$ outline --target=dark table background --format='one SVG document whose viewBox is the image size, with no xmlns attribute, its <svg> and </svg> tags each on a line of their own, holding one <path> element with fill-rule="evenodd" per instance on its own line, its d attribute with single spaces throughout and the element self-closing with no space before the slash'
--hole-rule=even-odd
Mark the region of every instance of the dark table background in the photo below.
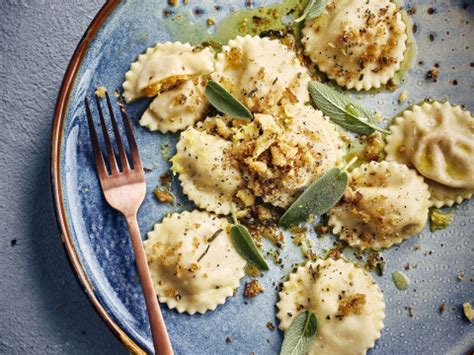
<svg viewBox="0 0 474 355">
<path fill-rule="evenodd" d="M 71 270 L 59 237 L 52 208 L 49 179 L 49 148 L 51 127 L 56 97 L 69 60 L 79 40 L 104 1 L 94 0 L 0 0 L 0 353 L 50 353 L 87 354 L 125 353 L 124 349 L 96 313 L 81 290 Z"/>
</svg>

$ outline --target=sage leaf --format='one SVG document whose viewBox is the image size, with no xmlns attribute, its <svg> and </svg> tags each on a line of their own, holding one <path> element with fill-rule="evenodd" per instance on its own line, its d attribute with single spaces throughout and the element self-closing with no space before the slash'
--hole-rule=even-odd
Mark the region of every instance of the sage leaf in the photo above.
<svg viewBox="0 0 474 355">
<path fill-rule="evenodd" d="M 242 225 L 238 224 L 234 224 L 230 229 L 230 233 L 231 239 L 235 249 L 246 261 L 262 270 L 269 270 L 269 266 L 261 254 L 256 246 L 254 241 L 246 227 Z"/>
<path fill-rule="evenodd" d="M 376 130 L 387 134 L 392 133 L 377 126 L 374 114 L 367 109 L 360 105 L 353 99 L 327 85 L 312 80 L 309 84 L 309 93 L 315 105 L 336 124 L 346 129 L 355 133 L 366 135 L 370 134 Z"/>
<path fill-rule="evenodd" d="M 295 318 L 285 334 L 280 353 L 280 355 L 306 355 L 313 339 L 316 334 L 318 326 L 318 320 L 316 315 L 311 311 L 306 311 L 301 313 Z"/>
<path fill-rule="evenodd" d="M 328 0 L 309 0 L 301 16 L 294 20 L 297 24 L 298 23 L 307 19 L 308 20 L 318 17 L 323 11 L 325 8 L 328 2 Z"/>
<path fill-rule="evenodd" d="M 219 111 L 229 116 L 244 119 L 252 119 L 252 114 L 247 107 L 246 107 L 240 102 L 221 85 L 215 81 L 209 80 L 207 83 L 205 90 L 205 93 L 210 103 L 214 107 Z"/>
<path fill-rule="evenodd" d="M 256 245 L 247 228 L 239 223 L 235 211 L 234 206 L 231 202 L 230 206 L 234 223 L 231 228 L 230 231 L 231 240 L 236 251 L 250 264 L 256 267 L 261 270 L 269 270 L 268 264 L 259 251 Z"/>
<path fill-rule="evenodd" d="M 279 225 L 285 228 L 296 225 L 307 220 L 310 215 L 317 216 L 325 213 L 338 202 L 344 193 L 348 182 L 348 176 L 346 172 L 334 167 L 324 175 L 309 186 L 305 190 L 288 209 L 283 215 L 279 221 Z"/>
</svg>

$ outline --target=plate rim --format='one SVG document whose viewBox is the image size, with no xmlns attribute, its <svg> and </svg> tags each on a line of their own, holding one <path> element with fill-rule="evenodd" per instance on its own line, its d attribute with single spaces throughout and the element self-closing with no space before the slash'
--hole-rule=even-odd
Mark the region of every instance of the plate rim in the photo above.
<svg viewBox="0 0 474 355">
<path fill-rule="evenodd" d="M 130 335 L 117 324 L 98 299 L 76 251 L 70 230 L 62 192 L 61 171 L 61 150 L 64 125 L 76 77 L 91 43 L 95 38 L 97 34 L 116 7 L 120 4 L 120 0 L 107 0 L 92 20 L 79 42 L 70 60 L 62 81 L 55 106 L 50 145 L 50 185 L 54 212 L 59 234 L 70 265 L 82 290 L 100 317 L 125 348 L 132 353 L 147 353 L 144 349 L 132 339 Z"/>
</svg>

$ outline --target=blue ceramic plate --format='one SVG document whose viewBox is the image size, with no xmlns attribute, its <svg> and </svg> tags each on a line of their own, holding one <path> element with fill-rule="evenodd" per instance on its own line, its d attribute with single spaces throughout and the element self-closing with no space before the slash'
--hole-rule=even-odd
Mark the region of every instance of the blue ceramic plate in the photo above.
<svg viewBox="0 0 474 355">
<path fill-rule="evenodd" d="M 134 264 L 134 258 L 123 218 L 109 207 L 102 196 L 94 168 L 83 104 L 84 96 L 92 96 L 97 86 L 104 86 L 111 90 L 120 87 L 125 73 L 138 54 L 158 42 L 181 39 L 200 40 L 215 29 L 206 27 L 206 20 L 212 16 L 219 23 L 245 5 L 245 0 L 190 0 L 190 5 L 180 5 L 167 14 L 165 0 L 109 1 L 94 21 L 74 55 L 62 87 L 56 111 L 52 147 L 53 186 L 58 217 L 63 239 L 76 274 L 101 316 L 131 351 L 151 351 L 152 345 L 145 307 Z M 373 276 L 385 294 L 386 318 L 382 336 L 370 354 L 446 353 L 463 354 L 474 348 L 474 327 L 464 318 L 461 303 L 474 300 L 474 269 L 473 200 L 454 207 L 454 221 L 448 229 L 432 233 L 426 228 L 420 235 L 382 253 L 387 263 L 384 276 Z M 474 105 L 472 94 L 474 79 L 473 65 L 474 9 L 472 2 L 454 1 L 422 1 L 406 4 L 417 11 L 411 16 L 416 26 L 415 36 L 418 46 L 418 56 L 404 83 L 395 92 L 361 95 L 365 105 L 383 113 L 389 119 L 410 105 L 429 97 L 463 105 L 472 112 Z M 232 298 L 213 312 L 191 316 L 162 308 L 176 354 L 205 354 L 240 353 L 272 354 L 279 352 L 283 333 L 267 329 L 266 322 L 278 323 L 275 318 L 276 288 L 293 263 L 302 261 L 300 250 L 288 241 L 284 251 L 284 268 L 273 266 L 261 279 L 266 293 L 245 303 L 241 286 Z M 135 132 L 144 166 L 152 170 L 146 174 L 148 193 L 138 217 L 143 236 L 168 212 L 193 208 L 192 204 L 184 197 L 176 180 L 172 187 L 179 200 L 175 207 L 159 204 L 152 194 L 152 190 L 158 183 L 159 176 L 169 169 L 165 151 L 173 153 L 177 135 L 152 133 L 135 124 Z M 412 267 L 406 273 L 412 282 L 406 291 L 397 291 L 390 276 L 393 271 L 402 269 L 408 262 Z M 148 104 L 146 100 L 127 107 L 135 123 Z M 435 64 L 439 66 L 440 75 L 436 83 L 424 77 Z M 332 245 L 333 239 L 329 237 L 315 242 L 319 252 Z M 409 94 L 409 100 L 400 105 L 397 98 L 405 88 Z M 272 1 L 257 0 L 249 2 L 255 7 L 266 5 Z M 442 314 L 437 310 L 441 304 L 446 304 L 446 311 Z M 228 336 L 234 340 L 229 344 L 225 341 Z M 462 272 L 464 280 L 457 279 Z"/>
</svg>

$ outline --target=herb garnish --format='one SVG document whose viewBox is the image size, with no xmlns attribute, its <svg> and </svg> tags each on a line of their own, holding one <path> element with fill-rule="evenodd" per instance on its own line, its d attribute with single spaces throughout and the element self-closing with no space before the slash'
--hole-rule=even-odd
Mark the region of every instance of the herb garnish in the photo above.
<svg viewBox="0 0 474 355">
<path fill-rule="evenodd" d="M 201 256 L 197 259 L 197 262 L 200 262 L 205 255 L 206 255 L 209 250 L 210 246 L 210 245 L 209 243 L 207 247 Z"/>
<path fill-rule="evenodd" d="M 207 83 L 205 90 L 205 93 L 210 103 L 214 107 L 219 111 L 229 116 L 244 119 L 252 119 L 252 114 L 247 107 L 246 107 L 240 102 L 221 85 L 215 81 L 209 80 Z"/>
<path fill-rule="evenodd" d="M 346 171 L 358 158 L 353 158 L 343 169 L 335 168 L 330 170 L 320 178 L 311 184 L 296 200 L 283 215 L 279 221 L 279 225 L 286 228 L 307 221 L 309 216 L 316 216 L 324 214 L 340 200 L 347 186 L 348 178 Z"/>
<path fill-rule="evenodd" d="M 223 229 L 221 228 L 217 230 L 207 241 L 209 243 L 207 247 L 203 253 L 197 260 L 197 262 L 200 262 L 207 253 L 208 252 L 211 245 L 210 243 L 214 241 L 219 235 L 219 234 L 223 232 Z"/>
<path fill-rule="evenodd" d="M 400 271 L 396 271 L 392 273 L 392 279 L 396 287 L 400 290 L 404 290 L 408 288 L 410 284 L 410 280 L 409 279 L 403 272 Z"/>
<path fill-rule="evenodd" d="M 223 232 L 223 229 L 222 228 L 218 229 L 208 240 L 208 243 L 210 243 L 216 239 L 219 234 Z"/>
<path fill-rule="evenodd" d="M 293 21 L 297 23 L 307 19 L 308 20 L 318 17 L 323 11 L 325 8 L 328 2 L 328 0 L 309 0 L 301 16 Z"/>
<path fill-rule="evenodd" d="M 262 270 L 269 270 L 269 266 L 261 254 L 256 246 L 254 241 L 246 227 L 238 223 L 237 216 L 236 218 L 235 212 L 232 207 L 232 212 L 234 223 L 230 230 L 230 234 L 233 245 L 236 250 L 246 261 Z"/>
<path fill-rule="evenodd" d="M 310 310 L 301 313 L 295 318 L 289 328 L 285 333 L 280 355 L 303 355 L 307 354 L 310 345 L 318 329 L 318 320 L 316 315 Z"/>
<path fill-rule="evenodd" d="M 354 100 L 329 86 L 312 80 L 309 84 L 309 90 L 311 98 L 318 108 L 335 123 L 348 130 L 360 134 L 367 135 L 376 130 L 389 135 L 391 132 L 377 126 L 374 114 L 359 104 Z"/>
</svg>

